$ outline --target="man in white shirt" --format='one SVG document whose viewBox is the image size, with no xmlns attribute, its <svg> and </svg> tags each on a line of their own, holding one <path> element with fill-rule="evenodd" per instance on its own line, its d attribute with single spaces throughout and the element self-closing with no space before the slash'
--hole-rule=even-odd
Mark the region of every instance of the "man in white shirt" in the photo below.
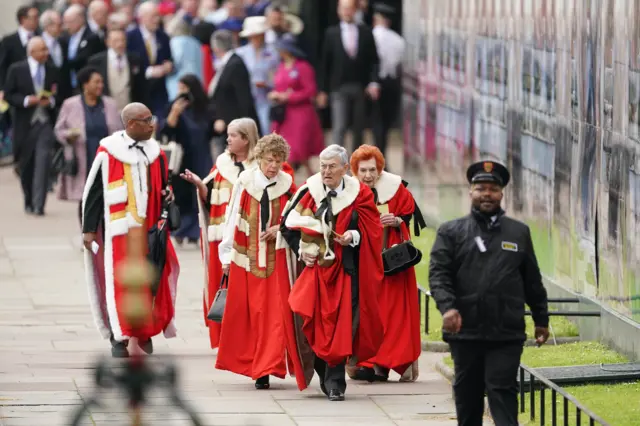
<svg viewBox="0 0 640 426">
<path fill-rule="evenodd" d="M 106 35 L 107 24 L 109 13 L 109 9 L 106 3 L 101 0 L 93 0 L 88 7 L 88 18 L 87 23 L 92 32 L 98 36 L 104 42 Z"/>
<path fill-rule="evenodd" d="M 376 145 L 384 155 L 386 151 L 388 134 L 397 117 L 400 106 L 402 88 L 400 77 L 400 68 L 405 49 L 405 42 L 403 38 L 390 28 L 395 9 L 383 3 L 376 3 L 374 7 L 374 26 L 373 33 L 380 62 L 379 69 L 380 99 L 376 103 L 374 113 L 373 131 Z"/>
<path fill-rule="evenodd" d="M 9 67 L 13 64 L 23 60 L 27 58 L 26 47 L 28 42 L 33 36 L 37 34 L 39 12 L 35 6 L 24 6 L 19 8 L 16 14 L 16 18 L 19 25 L 18 29 L 15 33 L 5 36 L 0 44 L 0 99 L 2 99 L 2 91 Z"/>
<path fill-rule="evenodd" d="M 59 40 L 62 30 L 62 20 L 60 14 L 56 11 L 51 9 L 45 11 L 40 18 L 40 26 L 43 32 L 42 36 L 49 50 L 49 56 L 56 67 L 60 68 L 63 66 L 64 58 L 64 54 Z"/>
</svg>

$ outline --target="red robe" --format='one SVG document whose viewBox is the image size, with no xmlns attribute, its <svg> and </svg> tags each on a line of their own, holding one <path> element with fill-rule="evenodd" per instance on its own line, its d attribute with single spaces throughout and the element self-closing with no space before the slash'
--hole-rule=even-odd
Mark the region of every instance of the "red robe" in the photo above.
<svg viewBox="0 0 640 426">
<path fill-rule="evenodd" d="M 317 263 L 312 267 L 305 267 L 293 285 L 288 301 L 292 311 L 301 318 L 301 324 L 294 314 L 287 317 L 287 346 L 298 385 L 301 390 L 308 386 L 312 372 L 312 360 L 300 334 L 304 336 L 314 354 L 331 365 L 340 364 L 350 357 L 357 359 L 369 359 L 377 353 L 383 337 L 383 326 L 379 315 L 378 296 L 380 284 L 383 279 L 383 268 L 380 254 L 382 249 L 382 228 L 371 190 L 352 177 L 344 176 L 344 189 L 331 201 L 335 222 L 334 231 L 341 235 L 347 231 L 355 210 L 358 219 L 357 225 L 360 236 L 357 270 L 359 286 L 359 323 L 354 337 L 351 298 L 351 277 L 345 272 L 343 262 L 343 247 L 333 241 L 333 235 L 328 226 L 314 215 L 326 195 L 320 175 L 316 174 L 303 185 L 293 199 L 298 200 L 285 215 L 285 227 L 290 231 L 300 231 L 300 252 L 319 253 Z"/>
<path fill-rule="evenodd" d="M 226 214 L 234 232 L 229 275 L 229 286 L 222 325 L 216 368 L 229 371 L 256 379 L 266 375 L 282 378 L 286 377 L 285 337 L 283 308 L 278 285 L 278 274 L 276 268 L 277 259 L 285 255 L 285 248 L 278 243 L 279 239 L 266 242 L 259 242 L 261 213 L 260 202 L 263 191 L 255 185 L 256 174 L 261 173 L 258 168 L 241 173 L 236 184 L 230 201 L 231 206 L 239 198 L 238 212 L 231 218 L 232 212 Z M 295 189 L 291 175 L 281 171 L 276 179 L 276 185 L 268 189 L 270 204 L 270 213 L 267 228 L 279 224 L 284 208 Z"/>
<path fill-rule="evenodd" d="M 417 285 L 415 267 L 391 276 L 385 276 L 379 295 L 380 311 L 384 328 L 384 339 L 376 356 L 366 362 L 359 363 L 363 366 L 371 367 L 375 364 L 388 369 L 392 369 L 401 375 L 419 358 L 421 351 L 420 322 Z M 398 217 L 405 217 L 413 215 L 416 209 L 414 198 L 403 183 L 401 177 L 383 171 L 375 187 L 378 194 L 378 206 L 388 205 L 388 212 Z M 411 240 L 411 234 L 404 220 L 398 228 L 386 227 L 388 234 L 386 249 L 405 240 Z M 413 379 L 417 378 L 417 364 L 414 368 Z"/>
<path fill-rule="evenodd" d="M 164 331 L 165 337 L 175 337 L 175 304 L 179 266 L 177 257 L 170 239 L 167 243 L 166 261 L 157 294 L 153 299 L 149 288 L 149 304 L 154 303 L 151 316 L 142 329 L 136 330 L 128 324 L 122 310 L 124 290 L 117 273 L 119 264 L 125 259 L 127 252 L 127 235 L 130 228 L 144 226 L 149 229 L 155 225 L 161 213 L 162 191 L 162 173 L 167 174 L 167 161 L 157 142 L 152 139 L 139 144 L 144 150 L 144 155 L 136 149 L 128 146 L 134 142 L 122 130 L 102 140 L 86 182 L 83 197 L 83 208 L 95 179 L 102 179 L 105 209 L 104 214 L 104 241 L 100 240 L 102 232 L 98 232 L 100 249 L 96 255 L 86 249 L 84 256 L 85 268 L 91 306 L 95 322 L 104 339 L 109 338 L 112 331 L 116 340 L 120 341 L 133 337 L 147 339 Z M 164 158 L 165 170 L 160 170 L 160 155 Z M 146 158 L 151 164 L 146 167 Z"/>
<path fill-rule="evenodd" d="M 207 319 L 207 315 L 211 307 L 222 278 L 222 271 L 218 250 L 219 244 L 222 239 L 222 232 L 224 224 L 226 211 L 233 187 L 240 173 L 240 168 L 236 165 L 229 153 L 226 151 L 219 155 L 211 172 L 203 181 L 205 184 L 212 183 L 212 187 L 205 205 L 201 199 L 199 204 L 202 246 L 205 265 L 205 278 L 203 296 L 203 305 L 204 323 L 208 328 L 211 348 L 217 348 L 219 344 L 220 332 L 220 323 L 214 322 Z M 250 169 L 256 166 L 255 161 L 248 162 L 243 162 L 245 169 Z"/>
</svg>

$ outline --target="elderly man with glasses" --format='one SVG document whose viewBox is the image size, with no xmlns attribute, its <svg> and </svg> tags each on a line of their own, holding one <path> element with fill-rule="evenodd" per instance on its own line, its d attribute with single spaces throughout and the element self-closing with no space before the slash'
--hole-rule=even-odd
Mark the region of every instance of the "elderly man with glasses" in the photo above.
<svg viewBox="0 0 640 426">
<path fill-rule="evenodd" d="M 168 178 L 167 160 L 158 143 L 152 137 L 155 127 L 156 118 L 144 104 L 132 103 L 124 108 L 121 115 L 125 130 L 117 132 L 102 140 L 86 182 L 83 197 L 83 238 L 85 249 L 85 266 L 91 306 L 95 322 L 103 338 L 109 338 L 112 345 L 112 356 L 120 358 L 128 356 L 128 340 L 135 335 L 142 350 L 150 355 L 153 350 L 151 338 L 163 331 L 166 338 L 175 337 L 175 301 L 179 268 L 178 260 L 170 239 L 166 238 L 166 255 L 154 286 L 148 291 L 149 305 L 153 306 L 153 314 L 141 329 L 127 323 L 125 316 L 121 314 L 125 304 L 122 282 L 113 268 L 125 258 L 127 247 L 126 240 L 129 229 L 145 226 L 149 230 L 158 223 L 165 203 L 171 201 L 173 196 L 167 184 Z"/>
<path fill-rule="evenodd" d="M 355 366 L 359 360 L 367 360 L 377 353 L 383 338 L 383 329 L 378 306 L 379 287 L 384 277 L 381 257 L 383 228 L 371 189 L 354 177 L 348 176 L 349 160 L 346 150 L 339 145 L 330 145 L 320 155 L 320 173 L 311 176 L 292 199 L 281 220 L 281 235 L 292 252 L 292 270 L 295 270 L 297 258 L 303 262 L 304 268 L 297 279 L 293 273 L 289 276 L 292 286 L 288 301 L 293 313 L 285 318 L 287 333 L 287 352 L 291 358 L 295 377 L 301 390 L 308 386 L 314 369 L 319 376 L 321 388 L 330 401 L 342 401 L 346 390 L 345 365 L 347 360 Z"/>
</svg>

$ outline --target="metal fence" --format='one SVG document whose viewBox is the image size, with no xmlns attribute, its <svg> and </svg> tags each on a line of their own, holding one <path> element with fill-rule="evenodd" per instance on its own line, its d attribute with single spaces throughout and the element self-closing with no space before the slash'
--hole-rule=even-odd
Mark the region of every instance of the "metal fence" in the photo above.
<svg viewBox="0 0 640 426">
<path fill-rule="evenodd" d="M 600 425 L 605 426 L 610 426 L 607 422 L 585 407 L 576 399 L 562 388 L 536 372 L 535 370 L 521 363 L 519 369 L 520 391 L 520 412 L 524 413 L 526 409 L 525 384 L 528 383 L 529 397 L 529 405 L 530 419 L 535 421 L 537 414 L 540 426 L 547 425 L 549 419 L 552 426 L 560 425 L 569 426 L 570 422 L 570 407 L 575 408 L 575 421 L 571 423 L 577 426 L 582 425 L 583 416 L 590 426 Z M 547 411 L 546 394 L 549 390 L 551 394 L 550 418 L 547 417 Z M 559 397 L 562 401 L 562 417 L 559 421 L 558 404 Z M 536 393 L 539 393 L 539 405 L 536 404 Z M 528 375 L 528 381 L 525 381 L 525 371 Z"/>
</svg>

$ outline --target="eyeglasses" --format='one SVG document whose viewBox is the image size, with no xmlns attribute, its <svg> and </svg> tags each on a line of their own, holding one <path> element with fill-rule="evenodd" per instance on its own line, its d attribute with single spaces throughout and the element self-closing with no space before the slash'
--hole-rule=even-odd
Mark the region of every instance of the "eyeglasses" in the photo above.
<svg viewBox="0 0 640 426">
<path fill-rule="evenodd" d="M 155 124 L 157 121 L 157 117 L 153 115 L 152 116 L 148 116 L 150 117 L 139 119 L 141 118 L 134 118 L 130 120 L 132 121 L 138 121 L 143 122 L 147 124 Z"/>
<path fill-rule="evenodd" d="M 333 172 L 337 170 L 340 166 L 336 164 L 329 164 L 329 165 L 321 163 L 320 166 L 321 171 L 326 171 Z"/>
</svg>

